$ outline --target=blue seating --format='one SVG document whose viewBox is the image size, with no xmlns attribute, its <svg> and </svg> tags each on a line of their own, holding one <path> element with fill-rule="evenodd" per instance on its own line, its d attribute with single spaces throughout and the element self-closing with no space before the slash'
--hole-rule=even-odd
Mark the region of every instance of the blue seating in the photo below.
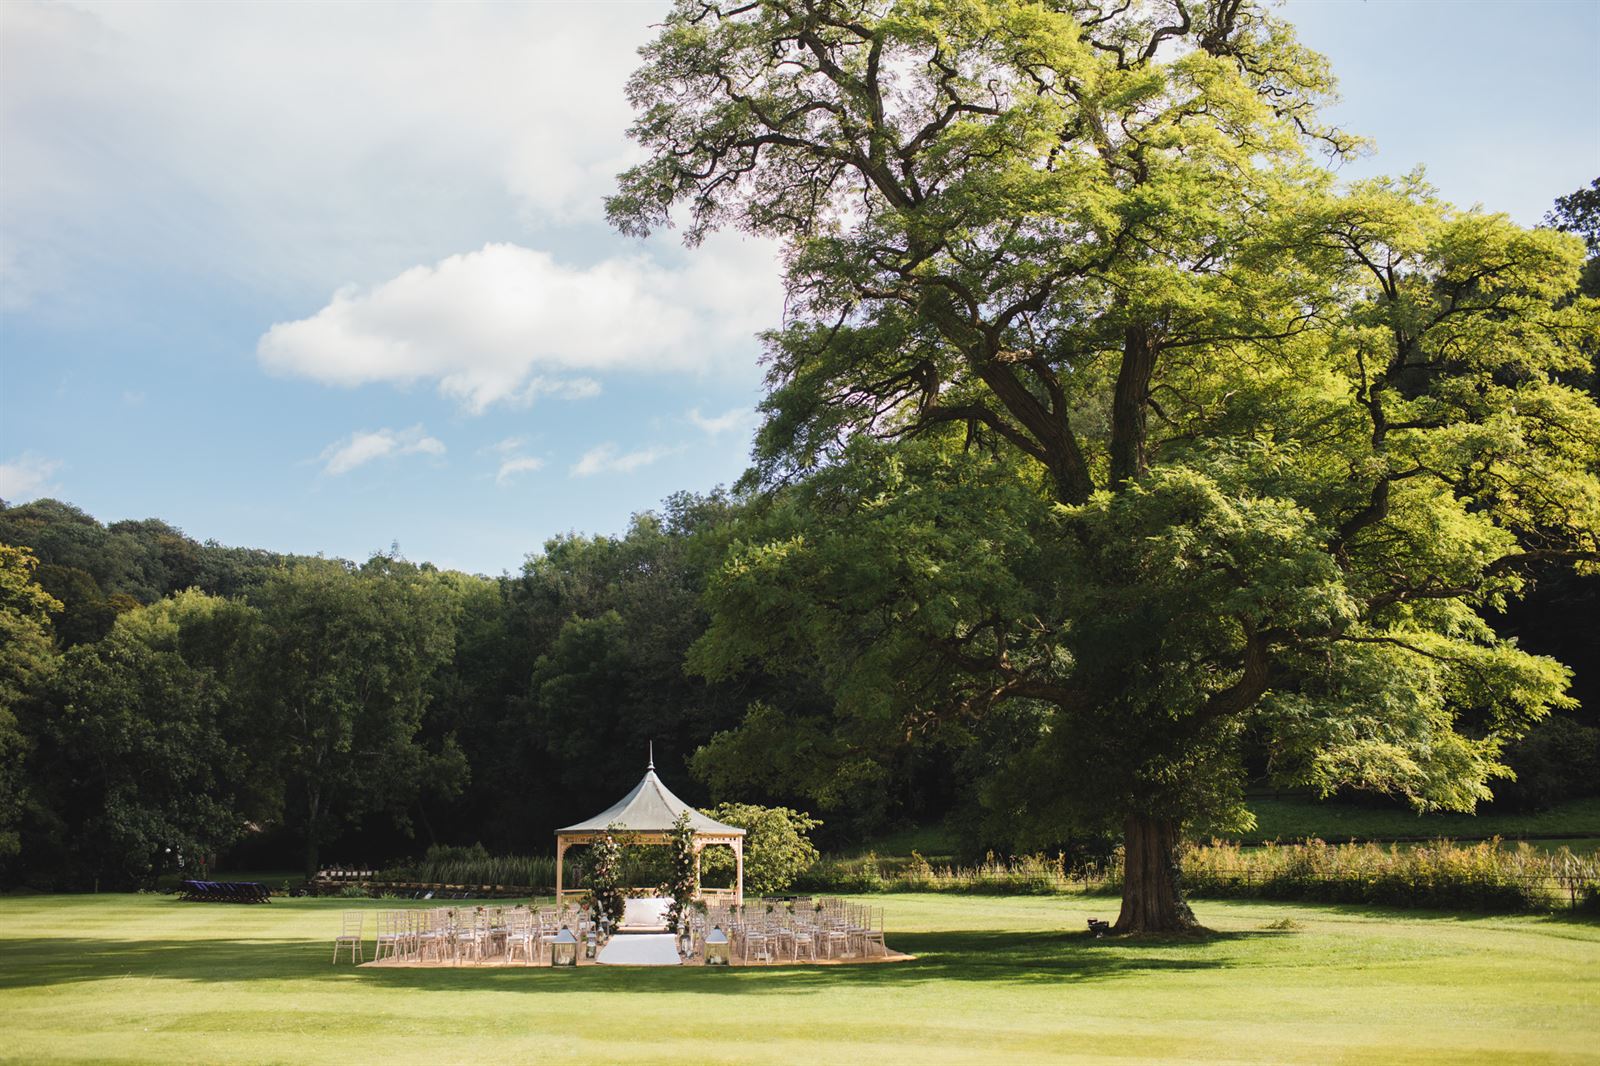
<svg viewBox="0 0 1600 1066">
<path fill-rule="evenodd" d="M 262 884 L 250 882 L 222 882 L 191 880 L 180 881 L 179 895 L 181 900 L 195 902 L 252 903 L 270 903 L 270 892 Z"/>
</svg>

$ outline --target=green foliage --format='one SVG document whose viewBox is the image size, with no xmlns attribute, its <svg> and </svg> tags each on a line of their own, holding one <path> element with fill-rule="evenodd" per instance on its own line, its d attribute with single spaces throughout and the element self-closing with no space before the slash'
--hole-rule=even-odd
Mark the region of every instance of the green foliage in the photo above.
<svg viewBox="0 0 1600 1066">
<path fill-rule="evenodd" d="M 590 846 L 586 864 L 587 877 L 592 903 L 597 913 L 606 917 L 614 928 L 621 924 L 626 906 L 626 895 L 623 868 L 623 856 L 624 842 L 618 839 L 619 827 L 612 825 Z"/>
<path fill-rule="evenodd" d="M 240 662 L 254 637 L 255 613 L 242 605 L 190 592 L 124 614 L 103 640 L 70 649 L 51 681 L 47 704 L 38 708 L 32 727 L 38 743 L 32 825 L 33 876 L 53 883 L 81 883 L 94 877 L 107 887 L 141 885 L 185 855 L 190 863 L 239 839 L 251 810 L 252 792 L 245 749 L 254 732 L 235 697 Z"/>
<path fill-rule="evenodd" d="M 507 835 L 526 833 L 528 824 L 549 825 L 552 809 L 584 814 L 614 801 L 619 783 L 637 779 L 649 743 L 654 740 L 657 762 L 681 785 L 672 769 L 714 732 L 736 723 L 742 698 L 762 692 L 759 678 L 714 685 L 684 673 L 686 647 L 703 631 L 707 619 L 699 601 L 707 572 L 717 564 L 722 544 L 722 529 L 733 506 L 721 494 L 704 497 L 681 494 L 666 501 L 661 514 L 639 513 L 623 537 L 564 536 L 553 540 L 504 586 L 503 654 L 481 665 L 489 683 L 486 697 L 505 709 L 495 722 L 460 732 L 478 779 L 505 799 L 487 806 L 481 816 Z M 482 718 L 481 703 L 464 713 Z"/>
<path fill-rule="evenodd" d="M 1600 257 L 1600 178 L 1596 178 L 1588 186 L 1556 199 L 1554 208 L 1547 214 L 1544 223 L 1565 232 L 1574 234 L 1582 238 L 1591 258 Z"/>
<path fill-rule="evenodd" d="M 664 889 L 671 900 L 668 913 L 668 926 L 676 932 L 685 929 L 688 911 L 695 899 L 698 888 L 696 874 L 695 835 L 687 813 L 681 813 L 674 822 L 669 846 L 670 858 L 670 874 Z"/>
<path fill-rule="evenodd" d="M 1530 732 L 1507 750 L 1505 762 L 1516 777 L 1496 788 L 1496 808 L 1522 811 L 1547 809 L 1563 800 L 1593 794 L 1600 785 L 1600 729 L 1582 725 L 1565 716 L 1553 716 L 1536 724 Z"/>
<path fill-rule="evenodd" d="M 739 803 L 724 803 L 703 812 L 718 821 L 746 830 L 744 849 L 744 885 L 747 894 L 758 896 L 781 893 L 790 887 L 798 876 L 816 861 L 818 854 L 808 834 L 822 823 L 805 813 L 782 807 L 768 807 Z M 734 861 L 731 852 L 724 848 L 710 848 L 705 851 L 702 861 L 702 873 L 727 877 Z"/>
<path fill-rule="evenodd" d="M 827 0 L 718 9 L 685 0 L 674 8 L 629 86 L 646 161 L 624 174 L 607 210 L 624 233 L 648 233 L 685 209 L 690 243 L 727 224 L 786 243 L 788 323 L 768 336 L 769 386 L 752 485 L 768 490 L 711 586 L 712 622 L 690 663 L 712 679 L 757 667 L 819 683 L 833 707 L 752 706 L 743 727 L 714 739 L 696 768 L 720 787 L 773 786 L 787 759 L 790 786 L 826 802 L 915 744 L 1004 743 L 977 795 L 1027 834 L 1144 826 L 1162 840 L 1194 818 L 1242 825 L 1245 740 L 1266 750 L 1273 777 L 1328 793 L 1347 786 L 1401 796 L 1420 810 L 1471 810 L 1506 773 L 1502 750 L 1550 710 L 1568 707 L 1566 669 L 1497 635 L 1486 619 L 1522 594 L 1531 565 L 1600 562 L 1600 409 L 1562 380 L 1588 366 L 1600 304 L 1573 296 L 1584 254 L 1577 238 L 1442 204 L 1417 175 L 1336 187 L 1307 149 L 1354 147 L 1315 113 L 1333 86 L 1325 61 L 1296 43 L 1291 28 L 1255 4 L 1104 12 L 981 1 L 843 13 Z"/>
<path fill-rule="evenodd" d="M 274 575 L 253 597 L 262 615 L 262 640 L 254 665 L 256 687 L 278 742 L 289 816 L 305 833 L 307 876 L 315 873 L 319 846 L 336 828 L 367 812 L 386 812 L 400 821 L 425 780 L 449 788 L 465 768 L 451 750 L 431 751 L 417 740 L 430 696 L 429 679 L 452 656 L 458 600 L 436 572 L 379 555 L 356 573 L 336 564 L 306 565 Z"/>
<path fill-rule="evenodd" d="M 7 862 L 21 850 L 17 828 L 26 791 L 25 761 L 29 745 L 19 723 L 19 710 L 48 680 L 56 665 L 52 645 L 51 614 L 62 606 L 33 580 L 38 560 L 30 550 L 0 543 L 0 863 Z"/>
</svg>

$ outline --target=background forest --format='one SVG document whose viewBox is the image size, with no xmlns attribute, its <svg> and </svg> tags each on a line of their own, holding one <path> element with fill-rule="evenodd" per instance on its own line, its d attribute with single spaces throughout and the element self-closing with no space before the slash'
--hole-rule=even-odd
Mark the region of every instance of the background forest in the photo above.
<svg viewBox="0 0 1600 1066">
<path fill-rule="evenodd" d="M 487 579 L 378 554 L 363 564 L 198 542 L 158 519 L 103 524 L 68 504 L 48 499 L 0 509 L 4 561 L 0 744 L 0 856 L 6 885 L 62 889 L 140 885 L 175 865 L 177 855 L 219 857 L 227 865 L 316 867 L 319 858 L 379 863 L 439 844 L 483 844 L 493 852 L 545 852 L 554 828 L 604 807 L 639 774 L 647 741 L 672 787 L 698 805 L 727 799 L 802 806 L 823 818 L 818 841 L 839 848 L 897 828 L 947 821 L 968 855 L 1078 845 L 1067 827 L 1052 841 L 992 808 L 992 778 L 1003 775 L 1008 739 L 1001 730 L 973 736 L 965 747 L 895 735 L 853 736 L 824 729 L 829 713 L 818 679 L 753 672 L 711 684 L 684 667 L 689 650 L 708 627 L 705 584 L 737 532 L 746 506 L 721 494 L 674 496 L 618 537 L 563 536 L 530 557 L 520 574 Z M 1579 709 L 1550 716 L 1509 754 L 1519 780 L 1499 783 L 1495 808 L 1525 811 L 1599 790 L 1597 579 L 1565 576 L 1546 582 L 1502 624 L 1529 648 L 1572 664 Z M 761 729 L 767 720 L 813 722 L 814 730 Z"/>
<path fill-rule="evenodd" d="M 1097 829 L 1034 816 L 1008 771 L 1038 733 L 1025 711 L 989 716 L 970 729 L 917 730 L 891 714 L 838 714 L 824 662 L 768 656 L 734 667 L 696 650 L 739 582 L 714 579 L 770 526 L 775 501 L 803 487 L 673 496 L 617 537 L 568 535 L 549 542 L 514 575 L 475 576 L 406 560 L 397 548 L 361 563 L 198 542 L 160 519 L 102 522 L 52 498 L 0 508 L 0 875 L 5 885 L 49 889 L 133 887 L 200 855 L 228 865 L 317 867 L 323 859 L 379 863 L 443 844 L 543 853 L 554 828 L 603 808 L 638 777 L 649 741 L 663 775 L 688 801 L 785 804 L 820 816 L 819 844 L 840 848 L 895 829 L 945 823 L 969 856 L 1103 845 Z M 1530 593 L 1493 618 L 1499 633 L 1571 667 L 1574 703 L 1541 720 L 1504 756 L 1516 779 L 1495 782 L 1493 807 L 1527 811 L 1600 789 L 1600 579 L 1556 568 L 1536 572 Z M 1590 256 L 1582 290 L 1600 295 L 1600 182 L 1559 201 L 1547 223 L 1584 236 Z M 862 583 L 892 579 L 894 559 L 858 559 Z M 1593 371 L 1570 375 L 1570 384 L 1595 392 Z M 1264 777 L 1267 752 L 1249 757 Z"/>
</svg>

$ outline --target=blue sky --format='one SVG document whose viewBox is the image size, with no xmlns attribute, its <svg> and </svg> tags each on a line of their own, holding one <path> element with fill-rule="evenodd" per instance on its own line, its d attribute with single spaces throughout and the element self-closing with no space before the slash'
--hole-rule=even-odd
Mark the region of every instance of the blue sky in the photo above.
<svg viewBox="0 0 1600 1066">
<path fill-rule="evenodd" d="M 203 540 L 359 558 L 398 542 L 407 557 L 491 574 L 514 569 L 549 536 L 566 531 L 615 533 L 670 492 L 729 483 L 744 469 L 761 380 L 755 331 L 778 320 L 783 302 L 770 246 L 724 234 L 689 252 L 668 235 L 638 243 L 608 231 L 600 207 L 612 175 L 634 158 L 622 85 L 663 6 L 653 3 L 447 5 L 31 4 L 0 5 L 0 495 L 12 502 L 55 494 L 105 519 L 160 516 Z M 1553 199 L 1600 176 L 1600 3 L 1423 3 L 1293 0 L 1283 9 L 1309 43 L 1330 55 L 1345 95 L 1335 118 L 1376 141 L 1379 154 L 1344 169 L 1351 177 L 1424 165 L 1446 197 L 1536 223 Z"/>
</svg>

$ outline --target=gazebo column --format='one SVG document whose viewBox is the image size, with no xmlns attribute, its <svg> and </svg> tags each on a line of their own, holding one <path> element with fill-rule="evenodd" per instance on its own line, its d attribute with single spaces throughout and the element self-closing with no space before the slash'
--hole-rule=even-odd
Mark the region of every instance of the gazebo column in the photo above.
<svg viewBox="0 0 1600 1066">
<path fill-rule="evenodd" d="M 694 860 L 694 895 L 696 899 L 701 897 L 701 862 L 705 844 L 697 839 L 694 844 L 693 854 Z"/>
<path fill-rule="evenodd" d="M 736 866 L 735 904 L 743 905 L 743 869 L 744 865 L 743 854 L 744 837 L 735 837 L 733 842 L 735 854 Z"/>
<path fill-rule="evenodd" d="M 558 837 L 555 868 L 555 899 L 558 915 L 562 906 L 564 885 L 563 874 L 563 868 L 564 854 L 569 844 Z"/>
</svg>

